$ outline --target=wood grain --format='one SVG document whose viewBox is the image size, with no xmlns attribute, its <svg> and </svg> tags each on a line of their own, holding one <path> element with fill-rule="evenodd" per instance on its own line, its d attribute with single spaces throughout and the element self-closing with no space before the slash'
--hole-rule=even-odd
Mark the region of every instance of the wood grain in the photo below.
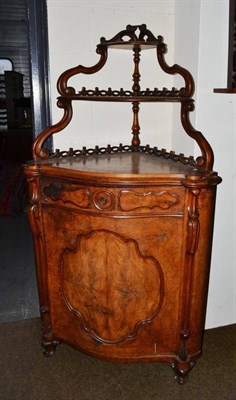
<svg viewBox="0 0 236 400">
<path fill-rule="evenodd" d="M 84 329 L 91 332 L 102 341 L 109 342 L 118 342 L 127 337 L 135 337 L 138 327 L 141 323 L 148 322 L 156 315 L 161 303 L 164 289 L 163 284 L 162 270 L 157 260 L 152 257 L 142 257 L 137 242 L 106 230 L 98 230 L 85 235 L 78 236 L 75 249 L 65 250 L 62 259 L 62 285 L 66 302 L 71 310 L 83 320 Z"/>
</svg>

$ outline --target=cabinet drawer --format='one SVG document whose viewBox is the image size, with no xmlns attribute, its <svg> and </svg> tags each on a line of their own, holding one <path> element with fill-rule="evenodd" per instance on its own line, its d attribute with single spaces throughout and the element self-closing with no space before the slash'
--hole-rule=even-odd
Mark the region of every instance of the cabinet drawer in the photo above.
<svg viewBox="0 0 236 400">
<path fill-rule="evenodd" d="M 160 213 L 168 213 L 179 212 L 183 211 L 184 203 L 184 189 L 182 188 L 156 187 L 152 188 L 138 189 L 129 189 L 121 190 L 119 194 L 119 204 L 120 210 L 128 213 L 132 212 L 136 212 L 143 213 L 153 211 Z"/>
<path fill-rule="evenodd" d="M 71 208 L 87 209 L 90 208 L 92 200 L 92 195 L 86 186 L 82 186 L 77 184 L 56 180 L 42 180 L 41 185 L 41 199 L 43 203 L 64 206 Z"/>
<path fill-rule="evenodd" d="M 56 180 L 43 180 L 41 184 L 41 199 L 44 204 L 52 204 L 80 210 L 86 210 L 92 212 L 102 212 L 110 214 L 182 214 L 184 206 L 184 201 L 185 191 L 183 187 L 176 187 L 160 186 L 140 188 L 129 188 L 99 187 L 89 186 Z"/>
</svg>

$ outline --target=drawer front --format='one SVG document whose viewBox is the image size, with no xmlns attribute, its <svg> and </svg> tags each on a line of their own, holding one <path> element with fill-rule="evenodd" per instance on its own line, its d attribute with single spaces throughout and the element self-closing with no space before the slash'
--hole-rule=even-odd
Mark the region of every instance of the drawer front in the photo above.
<svg viewBox="0 0 236 400">
<path fill-rule="evenodd" d="M 83 185 L 55 180 L 48 180 L 44 179 L 41 185 L 41 200 L 43 204 L 50 204 L 91 212 L 102 212 L 110 214 L 161 214 L 182 215 L 184 207 L 184 201 L 185 191 L 184 187 L 162 186 L 158 186 L 135 188 L 96 187 Z"/>
<path fill-rule="evenodd" d="M 86 209 L 90 208 L 91 204 L 92 196 L 90 192 L 87 187 L 82 186 L 70 183 L 63 182 L 54 180 L 56 181 L 49 180 L 51 181 L 43 181 L 41 187 L 41 200 L 43 203 L 59 205 L 69 207 L 82 209 Z"/>
<path fill-rule="evenodd" d="M 128 213 L 133 212 L 144 213 L 152 211 L 160 213 L 168 213 L 179 212 L 183 211 L 184 201 L 184 190 L 181 188 L 157 187 L 152 188 L 138 189 L 125 189 L 120 191 L 118 195 L 119 197 L 119 206 L 120 210 Z"/>
</svg>

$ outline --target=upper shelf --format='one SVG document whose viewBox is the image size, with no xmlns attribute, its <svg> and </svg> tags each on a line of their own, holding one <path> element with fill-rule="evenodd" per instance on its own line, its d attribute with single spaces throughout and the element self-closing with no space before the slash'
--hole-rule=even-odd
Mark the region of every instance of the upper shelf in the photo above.
<svg viewBox="0 0 236 400">
<path fill-rule="evenodd" d="M 133 41 L 131 40 L 127 42 L 123 41 L 118 41 L 113 43 L 107 44 L 105 45 L 108 47 L 113 49 L 132 50 L 136 48 L 137 48 L 143 51 L 144 50 L 155 49 L 157 46 L 156 42 L 155 44 L 147 43 L 143 41 Z M 100 44 L 97 46 L 101 46 Z"/>
<path fill-rule="evenodd" d="M 79 99 L 88 100 L 95 100 L 92 96 L 82 94 L 79 98 L 75 88 L 68 86 L 68 82 L 71 77 L 80 74 L 93 74 L 101 70 L 106 63 L 108 56 L 108 48 L 123 49 L 133 50 L 134 72 L 132 76 L 134 83 L 132 89 L 134 94 L 133 98 L 138 97 L 142 97 L 147 95 L 148 100 L 142 100 L 145 101 L 150 101 L 150 94 L 145 91 L 139 96 L 140 92 L 140 75 L 139 71 L 140 55 L 140 51 L 147 49 L 156 49 L 157 60 L 162 70 L 166 73 L 172 75 L 178 74 L 184 79 L 185 86 L 179 90 L 179 93 L 176 97 L 176 92 L 172 95 L 168 93 L 163 93 L 163 91 L 157 91 L 152 98 L 156 97 L 156 99 L 151 101 L 181 101 L 179 100 L 167 100 L 168 97 L 174 98 L 181 97 L 191 98 L 193 95 L 195 87 L 193 78 L 189 71 L 182 67 L 176 64 L 169 66 L 165 60 L 165 55 L 167 52 L 167 47 L 162 36 L 158 35 L 156 38 L 151 31 L 147 29 L 146 24 L 130 26 L 129 25 L 111 39 L 107 40 L 103 37 L 100 40 L 100 42 L 97 46 L 96 51 L 100 56 L 99 61 L 94 65 L 90 67 L 79 65 L 66 71 L 59 77 L 57 85 L 58 91 L 61 96 L 71 96 L 71 99 L 75 100 Z M 120 94 L 120 101 L 129 101 L 126 95 Z M 112 96 L 108 92 L 109 99 L 103 98 L 103 101 L 117 101 L 115 100 L 111 100 Z M 100 101 L 100 95 L 96 95 L 96 101 Z"/>
</svg>

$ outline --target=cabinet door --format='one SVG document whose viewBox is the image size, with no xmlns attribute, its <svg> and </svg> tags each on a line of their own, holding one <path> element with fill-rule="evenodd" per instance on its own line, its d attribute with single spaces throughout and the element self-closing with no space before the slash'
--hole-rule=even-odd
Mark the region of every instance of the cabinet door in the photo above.
<svg viewBox="0 0 236 400">
<path fill-rule="evenodd" d="M 43 219 L 48 275 L 48 287 L 52 332 L 56 339 L 65 341 L 78 348 L 103 357 L 118 359 L 130 358 L 134 360 L 162 358 L 176 353 L 179 341 L 180 319 L 181 284 L 183 269 L 182 251 L 183 243 L 183 215 L 161 215 L 153 214 L 119 215 L 94 214 L 65 209 L 53 206 L 46 206 L 43 211 Z"/>
</svg>

